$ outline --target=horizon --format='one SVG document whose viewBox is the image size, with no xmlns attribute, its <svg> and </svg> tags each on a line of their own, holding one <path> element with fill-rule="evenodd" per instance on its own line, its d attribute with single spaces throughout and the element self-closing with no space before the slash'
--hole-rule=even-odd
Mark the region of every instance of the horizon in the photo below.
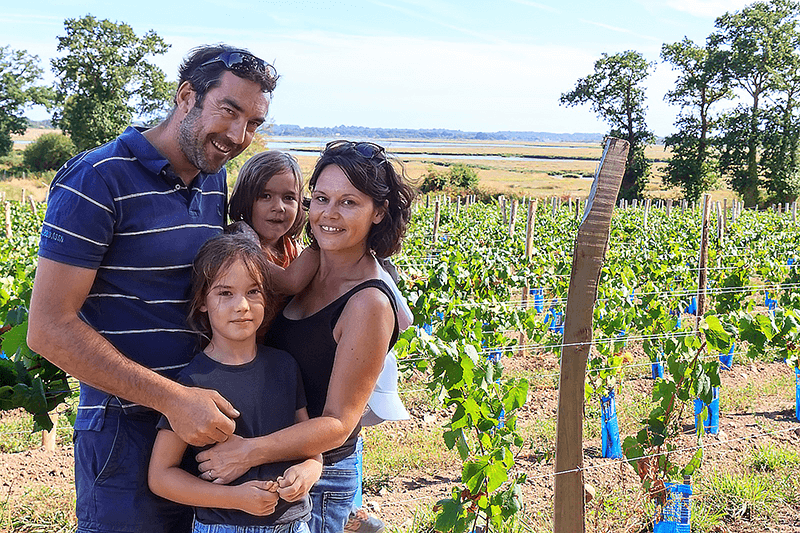
<svg viewBox="0 0 800 533">
<path fill-rule="evenodd" d="M 298 4 L 281 1 L 251 5 L 213 0 L 164 4 L 143 0 L 135 5 L 122 5 L 96 0 L 47 0 L 33 5 L 15 4 L 0 15 L 6 37 L 0 44 L 38 55 L 47 85 L 56 81 L 49 62 L 56 56 L 57 37 L 65 34 L 63 20 L 88 15 L 129 24 L 138 37 L 151 29 L 172 46 L 165 55 L 147 58 L 162 69 L 170 81 L 175 81 L 180 60 L 192 47 L 219 42 L 241 46 L 275 64 L 281 77 L 270 106 L 268 121 L 305 127 L 335 127 L 346 124 L 375 128 L 408 129 L 441 129 L 491 133 L 505 131 L 602 134 L 610 129 L 587 106 L 565 107 L 558 104 L 558 96 L 573 89 L 578 79 L 590 75 L 599 56 L 635 49 L 657 65 L 647 80 L 647 126 L 660 138 L 673 132 L 678 109 L 662 100 L 676 79 L 669 65 L 659 62 L 660 45 L 688 37 L 700 44 L 713 30 L 716 17 L 751 3 L 744 0 L 627 0 L 609 5 L 580 0 L 570 2 L 509 0 L 494 3 L 404 0 L 391 4 L 380 1 L 311 1 Z M 28 108 L 25 114 L 35 121 L 51 117 L 42 107 Z M 159 20 L 153 21 L 152 13 L 160 13 Z"/>
</svg>

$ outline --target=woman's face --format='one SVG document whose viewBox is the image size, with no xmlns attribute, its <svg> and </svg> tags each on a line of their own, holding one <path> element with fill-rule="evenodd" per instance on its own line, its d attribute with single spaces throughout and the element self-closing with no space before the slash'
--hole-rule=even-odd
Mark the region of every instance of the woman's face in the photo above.
<svg viewBox="0 0 800 533">
<path fill-rule="evenodd" d="M 312 195 L 308 216 L 315 239 L 322 250 L 341 251 L 353 249 L 362 252 L 366 249 L 367 238 L 372 227 L 383 219 L 384 214 L 382 209 L 376 209 L 373 199 L 353 186 L 342 169 L 338 165 L 330 164 L 321 170 Z"/>
<path fill-rule="evenodd" d="M 299 209 L 299 193 L 294 175 L 291 170 L 288 169 L 271 177 L 259 195 L 254 201 L 252 209 L 252 222 L 253 228 L 259 235 L 262 246 L 274 247 L 281 237 L 288 232 L 295 220 Z"/>
</svg>

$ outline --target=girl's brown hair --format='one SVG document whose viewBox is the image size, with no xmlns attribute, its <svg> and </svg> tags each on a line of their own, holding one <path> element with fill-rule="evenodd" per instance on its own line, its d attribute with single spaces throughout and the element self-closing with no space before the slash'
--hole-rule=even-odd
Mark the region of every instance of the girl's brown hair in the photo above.
<svg viewBox="0 0 800 533">
<path fill-rule="evenodd" d="M 254 202 L 262 193 L 265 186 L 272 177 L 282 172 L 291 171 L 296 183 L 298 210 L 293 223 L 286 235 L 296 239 L 301 233 L 305 220 L 305 213 L 302 207 L 303 178 L 299 165 L 296 159 L 292 155 L 279 151 L 271 150 L 256 154 L 246 161 L 240 170 L 229 201 L 229 213 L 232 221 L 243 221 L 252 227 L 252 210 Z"/>
<path fill-rule="evenodd" d="M 191 297 L 187 322 L 192 329 L 202 334 L 209 341 L 212 334 L 208 313 L 199 310 L 205 302 L 207 294 L 216 279 L 236 261 L 241 261 L 254 281 L 261 287 L 264 300 L 264 319 L 260 329 L 264 329 L 273 319 L 277 311 L 278 301 L 272 289 L 265 258 L 259 243 L 246 233 L 221 234 L 207 241 L 199 250 L 192 265 Z"/>
</svg>

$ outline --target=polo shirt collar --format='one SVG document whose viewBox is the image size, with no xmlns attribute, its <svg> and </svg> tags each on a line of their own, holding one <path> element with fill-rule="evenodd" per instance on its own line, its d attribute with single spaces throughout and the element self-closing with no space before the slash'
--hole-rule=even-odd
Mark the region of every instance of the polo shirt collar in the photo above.
<svg viewBox="0 0 800 533">
<path fill-rule="evenodd" d="M 162 176 L 170 185 L 174 185 L 176 180 L 185 187 L 182 180 L 171 169 L 171 164 L 146 138 L 142 133 L 149 128 L 130 126 L 119 137 L 121 141 L 130 151 L 144 167 L 154 174 Z M 207 176 L 208 175 L 200 171 L 193 181 L 194 184 L 198 178 Z"/>
</svg>

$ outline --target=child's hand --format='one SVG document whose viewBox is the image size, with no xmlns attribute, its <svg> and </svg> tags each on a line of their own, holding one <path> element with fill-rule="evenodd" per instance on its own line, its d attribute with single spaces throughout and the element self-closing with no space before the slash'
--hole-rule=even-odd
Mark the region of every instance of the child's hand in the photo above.
<svg viewBox="0 0 800 533">
<path fill-rule="evenodd" d="M 270 481 L 252 480 L 235 487 L 240 493 L 239 501 L 241 502 L 240 510 L 255 516 L 265 516 L 274 512 L 279 496 L 277 492 L 279 490 L 277 481 Z"/>
<path fill-rule="evenodd" d="M 321 459 L 309 459 L 303 462 L 288 468 L 283 475 L 277 478 L 279 486 L 278 493 L 282 499 L 289 502 L 293 502 L 298 500 L 305 496 L 316 481 L 320 478 L 322 471 L 322 464 Z"/>
</svg>

